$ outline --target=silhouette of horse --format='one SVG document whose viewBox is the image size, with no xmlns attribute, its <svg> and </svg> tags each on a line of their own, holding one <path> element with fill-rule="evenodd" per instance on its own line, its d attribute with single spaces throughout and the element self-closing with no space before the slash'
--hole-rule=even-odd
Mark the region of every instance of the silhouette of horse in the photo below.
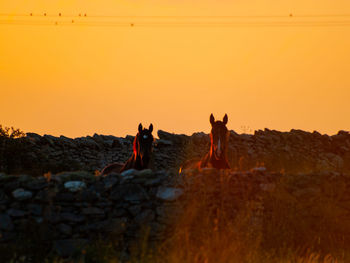
<svg viewBox="0 0 350 263">
<path fill-rule="evenodd" d="M 133 146 L 133 153 L 131 157 L 127 160 L 125 164 L 117 163 L 113 163 L 107 166 L 102 170 L 101 175 L 106 175 L 113 172 L 119 173 L 129 169 L 133 169 L 140 170 L 151 168 L 153 159 L 152 157 L 153 145 L 153 141 L 154 139 L 152 133 L 153 129 L 153 125 L 151 123 L 148 129 L 143 128 L 141 122 L 138 127 L 138 132 L 134 139 Z"/>
<path fill-rule="evenodd" d="M 230 169 L 227 159 L 227 148 L 229 137 L 229 133 L 226 125 L 228 121 L 228 117 L 226 113 L 224 117 L 223 116 L 223 121 L 216 121 L 212 113 L 210 116 L 210 122 L 212 127 L 210 135 L 211 143 L 210 150 L 198 163 L 194 163 L 190 161 L 186 163 L 181 169 L 196 168 L 203 168 L 210 167 L 218 169 Z"/>
</svg>

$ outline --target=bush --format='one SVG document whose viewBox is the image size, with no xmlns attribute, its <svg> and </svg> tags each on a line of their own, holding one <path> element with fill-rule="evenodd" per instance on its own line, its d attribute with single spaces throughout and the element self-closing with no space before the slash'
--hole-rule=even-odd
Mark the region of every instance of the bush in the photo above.
<svg viewBox="0 0 350 263">
<path fill-rule="evenodd" d="M 9 172 L 14 168 L 18 167 L 21 162 L 23 150 L 20 141 L 25 137 L 25 133 L 19 129 L 11 128 L 0 125 L 0 171 L 4 171 Z"/>
<path fill-rule="evenodd" d="M 12 138 L 13 139 L 18 138 L 25 137 L 25 133 L 19 129 L 15 129 L 14 127 L 3 127 L 0 123 L 0 137 Z"/>
</svg>

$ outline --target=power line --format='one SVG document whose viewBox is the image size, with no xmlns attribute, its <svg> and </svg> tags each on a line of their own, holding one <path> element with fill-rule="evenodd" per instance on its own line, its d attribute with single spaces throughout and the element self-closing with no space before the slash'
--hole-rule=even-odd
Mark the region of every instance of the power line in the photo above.
<svg viewBox="0 0 350 263">
<path fill-rule="evenodd" d="M 132 27 L 136 26 L 141 27 L 322 27 L 349 26 L 350 22 L 350 14 L 321 14 L 295 15 L 291 14 L 287 15 L 252 15 L 230 16 L 138 16 L 95 15 L 89 15 L 86 13 L 80 13 L 76 15 L 66 14 L 61 13 L 53 14 L 44 13 L 40 14 L 28 13 L 24 14 L 8 14 L 0 13 L 0 25 L 18 25 L 41 26 L 48 26 L 53 25 L 58 26 L 88 26 L 111 27 Z"/>
<path fill-rule="evenodd" d="M 281 21 L 267 22 L 261 22 L 257 21 L 253 22 L 218 22 L 214 23 L 210 22 L 117 22 L 109 21 L 105 22 L 97 21 L 88 21 L 84 22 L 72 20 L 70 21 L 67 20 L 63 21 L 50 21 L 34 20 L 30 21 L 26 20 L 0 20 L 0 25 L 17 25 L 40 26 L 84 26 L 107 27 L 334 27 L 338 26 L 343 27 L 350 26 L 350 20 L 336 21 L 308 21 L 286 22 Z"/>
<path fill-rule="evenodd" d="M 190 15 L 186 16 L 172 15 L 135 15 L 131 16 L 121 15 L 102 15 L 82 13 L 74 14 L 57 13 L 53 14 L 45 13 L 24 13 L 18 14 L 4 13 L 0 13 L 0 17 L 69 17 L 78 17 L 101 18 L 131 18 L 154 19 L 232 19 L 236 18 L 243 19 L 262 18 L 260 19 L 269 18 L 321 18 L 340 17 L 338 18 L 346 17 L 350 17 L 350 13 L 348 14 L 299 14 L 301 15 L 291 13 L 287 14 L 277 15 L 211 15 L 213 16 L 205 15 Z"/>
</svg>

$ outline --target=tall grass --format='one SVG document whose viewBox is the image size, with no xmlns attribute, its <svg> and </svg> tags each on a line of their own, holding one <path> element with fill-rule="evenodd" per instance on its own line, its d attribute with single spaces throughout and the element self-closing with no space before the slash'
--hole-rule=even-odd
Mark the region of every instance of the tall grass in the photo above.
<svg viewBox="0 0 350 263">
<path fill-rule="evenodd" d="M 339 182 L 330 182 L 325 179 L 316 189 L 314 185 L 306 186 L 298 186 L 298 178 L 290 177 L 283 175 L 276 181 L 272 183 L 273 187 L 267 191 L 260 190 L 258 180 L 251 178 L 234 178 L 233 174 L 221 173 L 219 174 L 192 178 L 192 184 L 188 186 L 186 200 L 180 204 L 184 206 L 184 213 L 174 226 L 173 231 L 164 243 L 160 244 L 156 250 L 150 250 L 148 254 L 143 252 L 143 257 L 135 257 L 134 262 L 208 263 L 213 262 L 223 263 L 230 262 L 241 262 L 254 263 L 258 262 L 313 263 L 350 262 L 350 245 L 349 241 L 350 233 L 350 216 L 345 209 L 340 208 L 342 196 L 335 190 L 339 189 Z M 294 193 L 292 187 L 299 187 L 299 191 L 304 190 L 304 194 Z M 326 194 L 328 190 L 332 194 Z"/>
</svg>

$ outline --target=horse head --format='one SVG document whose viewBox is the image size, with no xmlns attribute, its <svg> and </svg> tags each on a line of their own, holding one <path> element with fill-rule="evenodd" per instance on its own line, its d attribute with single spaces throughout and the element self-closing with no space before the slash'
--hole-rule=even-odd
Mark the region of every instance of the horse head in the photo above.
<svg viewBox="0 0 350 263">
<path fill-rule="evenodd" d="M 228 121 L 228 117 L 226 113 L 222 121 L 216 121 L 212 113 L 210 116 L 210 122 L 212 127 L 210 135 L 211 141 L 210 155 L 215 159 L 219 160 L 222 159 L 226 159 L 226 154 L 229 136 L 229 133 L 227 128 L 226 125 Z"/>
<path fill-rule="evenodd" d="M 147 165 L 148 161 L 150 160 L 153 148 L 153 144 L 154 138 L 152 134 L 153 129 L 153 125 L 151 123 L 148 129 L 143 128 L 141 122 L 138 127 L 138 132 L 135 138 L 133 147 L 134 153 L 134 155 L 140 158 L 143 165 Z"/>
</svg>

